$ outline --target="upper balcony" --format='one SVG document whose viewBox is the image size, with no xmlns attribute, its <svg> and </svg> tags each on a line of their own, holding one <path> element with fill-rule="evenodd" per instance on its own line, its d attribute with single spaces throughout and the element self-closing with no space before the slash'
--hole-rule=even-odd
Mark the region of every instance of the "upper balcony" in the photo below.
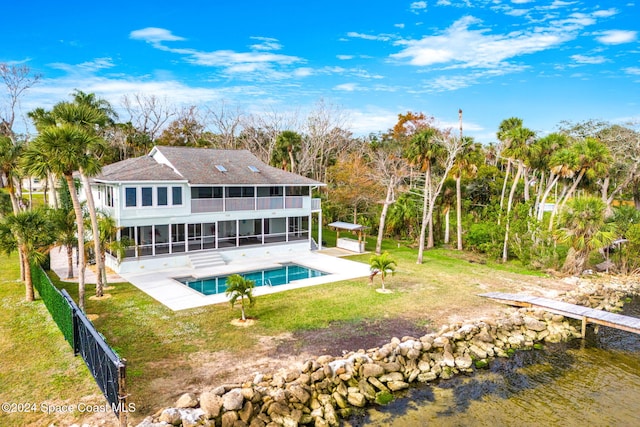
<svg viewBox="0 0 640 427">
<path fill-rule="evenodd" d="M 191 213 L 198 213 L 227 212 L 270 210 L 293 209 L 298 209 L 309 208 L 313 212 L 321 211 L 321 202 L 319 198 L 312 199 L 308 196 L 276 196 L 274 197 L 241 197 L 206 199 L 191 199 Z"/>
</svg>

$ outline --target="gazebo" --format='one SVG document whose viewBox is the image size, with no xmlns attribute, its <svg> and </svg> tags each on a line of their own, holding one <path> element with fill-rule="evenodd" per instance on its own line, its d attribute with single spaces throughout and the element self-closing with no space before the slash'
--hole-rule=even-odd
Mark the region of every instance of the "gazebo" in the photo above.
<svg viewBox="0 0 640 427">
<path fill-rule="evenodd" d="M 338 221 L 328 224 L 329 227 L 335 228 L 337 233 L 336 238 L 336 247 L 358 253 L 364 253 L 365 249 L 364 230 L 368 228 L 368 227 L 362 225 Z M 352 232 L 357 232 L 358 238 L 357 240 L 350 238 L 340 237 L 340 230 L 346 230 Z"/>
</svg>

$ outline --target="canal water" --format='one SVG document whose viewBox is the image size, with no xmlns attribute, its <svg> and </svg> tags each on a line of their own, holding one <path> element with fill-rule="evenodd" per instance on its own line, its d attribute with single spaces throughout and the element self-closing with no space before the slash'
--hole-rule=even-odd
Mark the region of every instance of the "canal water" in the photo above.
<svg viewBox="0 0 640 427">
<path fill-rule="evenodd" d="M 589 426 L 640 426 L 640 335 L 633 334 L 601 326 L 596 334 L 592 328 L 588 329 L 587 339 L 547 346 L 542 350 L 520 351 L 511 358 L 494 360 L 489 369 L 480 370 L 469 376 L 462 375 L 431 385 L 422 385 L 411 389 L 402 397 L 385 406 L 377 406 L 353 417 L 345 425 L 355 427 L 391 426 L 396 427 L 419 426 L 485 426 L 489 427 L 512 426 L 574 426 L 578 427 Z M 640 318 L 640 298 L 626 305 L 624 314 Z"/>
</svg>

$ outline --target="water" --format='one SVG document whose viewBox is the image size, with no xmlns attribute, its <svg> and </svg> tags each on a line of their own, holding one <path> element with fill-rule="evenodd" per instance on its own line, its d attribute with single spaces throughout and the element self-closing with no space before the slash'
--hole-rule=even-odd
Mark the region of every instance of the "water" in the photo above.
<svg viewBox="0 0 640 427">
<path fill-rule="evenodd" d="M 250 280 L 254 281 L 256 287 L 261 286 L 276 286 L 286 284 L 299 280 L 326 275 L 327 273 L 305 267 L 295 264 L 285 264 L 278 268 L 269 269 L 257 271 L 243 272 L 240 275 Z M 226 282 L 228 276 L 219 276 L 200 279 L 187 278 L 175 279 L 195 290 L 205 295 L 220 294 L 225 292 L 227 287 Z"/>
<path fill-rule="evenodd" d="M 601 326 L 597 335 L 591 329 L 585 341 L 579 340 L 547 347 L 543 350 L 517 352 L 513 358 L 495 360 L 489 370 L 479 371 L 470 376 L 461 376 L 429 386 L 420 386 L 408 391 L 406 397 L 400 398 L 386 406 L 379 406 L 353 418 L 347 425 L 354 426 L 492 426 L 640 426 L 640 335 L 633 334 Z M 640 318 L 640 298 L 625 307 L 625 314 Z"/>
</svg>

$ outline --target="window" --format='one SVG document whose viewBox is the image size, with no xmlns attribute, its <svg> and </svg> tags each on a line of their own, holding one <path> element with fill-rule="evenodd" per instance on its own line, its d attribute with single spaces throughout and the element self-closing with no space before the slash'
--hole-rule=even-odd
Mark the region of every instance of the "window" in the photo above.
<svg viewBox="0 0 640 427">
<path fill-rule="evenodd" d="M 141 192 L 142 206 L 152 206 L 153 204 L 153 188 L 151 187 L 141 187 Z"/>
<path fill-rule="evenodd" d="M 248 167 L 250 171 L 255 173 L 259 173 L 260 171 L 257 167 L 250 165 Z"/>
<path fill-rule="evenodd" d="M 168 204 L 168 196 L 167 187 L 158 187 L 157 190 L 157 205 L 160 206 L 167 206 Z"/>
<path fill-rule="evenodd" d="M 182 199 L 182 187 L 172 187 L 172 204 L 175 205 L 181 205 L 183 204 Z"/>
<path fill-rule="evenodd" d="M 215 165 L 215 166 L 219 171 L 225 173 L 223 172 L 227 172 L 227 170 L 224 166 L 220 165 Z"/>
<path fill-rule="evenodd" d="M 113 187 L 109 186 L 107 186 L 106 188 L 105 186 L 105 191 L 106 195 L 105 200 L 106 206 L 112 207 L 114 206 L 113 195 Z"/>
<path fill-rule="evenodd" d="M 128 207 L 135 207 L 137 204 L 137 189 L 134 187 L 126 187 L 125 190 L 125 206 Z"/>
</svg>

